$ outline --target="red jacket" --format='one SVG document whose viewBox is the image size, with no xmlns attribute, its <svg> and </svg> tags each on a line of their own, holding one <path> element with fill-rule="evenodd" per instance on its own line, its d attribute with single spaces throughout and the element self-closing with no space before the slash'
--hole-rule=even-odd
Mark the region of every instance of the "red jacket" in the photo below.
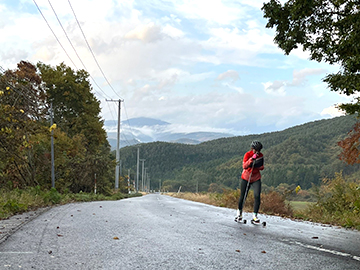
<svg viewBox="0 0 360 270">
<path fill-rule="evenodd" d="M 253 168 L 253 172 L 252 169 L 252 164 L 253 160 L 251 158 L 254 154 L 253 150 L 251 150 L 246 153 L 245 153 L 243 161 L 243 171 L 241 177 L 243 179 L 247 181 L 249 181 L 250 175 L 251 175 L 250 183 L 252 183 L 261 179 L 260 169 L 261 170 L 265 169 L 264 168 L 264 166 L 259 167 L 257 168 Z M 263 154 L 261 153 L 260 152 L 259 157 L 263 157 Z M 252 174 L 251 172 L 252 170 Z"/>
</svg>

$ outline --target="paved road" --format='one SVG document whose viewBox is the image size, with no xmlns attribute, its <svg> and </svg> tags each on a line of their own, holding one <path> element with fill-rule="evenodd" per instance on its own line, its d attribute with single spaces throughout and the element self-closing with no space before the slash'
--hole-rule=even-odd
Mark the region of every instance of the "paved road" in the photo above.
<svg viewBox="0 0 360 270">
<path fill-rule="evenodd" d="M 0 244 L 0 269 L 213 269 L 356 269 L 360 269 L 360 232 L 302 222 L 298 222 L 271 216 L 261 216 L 267 223 L 266 227 L 249 224 L 238 224 L 233 221 L 235 210 L 206 205 L 156 194 L 125 200 L 70 204 L 53 208 L 23 226 Z"/>
</svg>

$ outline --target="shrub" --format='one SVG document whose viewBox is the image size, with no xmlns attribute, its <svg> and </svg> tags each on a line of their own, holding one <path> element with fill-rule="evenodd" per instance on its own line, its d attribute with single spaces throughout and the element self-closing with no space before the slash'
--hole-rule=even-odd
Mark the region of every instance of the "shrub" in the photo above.
<svg viewBox="0 0 360 270">
<path fill-rule="evenodd" d="M 343 177 L 341 173 L 336 173 L 334 179 L 324 179 L 320 188 L 318 188 L 316 193 L 317 201 L 313 206 L 312 205 L 306 213 L 312 220 L 324 223 L 330 223 L 353 228 L 360 229 L 360 187 L 358 183 L 346 181 Z"/>
<path fill-rule="evenodd" d="M 262 211 L 268 214 L 274 215 L 288 216 L 292 216 L 293 212 L 291 207 L 289 203 L 286 203 L 285 197 L 274 191 L 268 193 L 261 196 L 261 211 Z"/>
<path fill-rule="evenodd" d="M 62 197 L 60 193 L 54 188 L 51 188 L 44 196 L 44 203 L 48 205 L 49 204 L 56 204 L 60 203 Z"/>
<path fill-rule="evenodd" d="M 18 202 L 14 199 L 10 199 L 3 205 L 3 209 L 7 212 L 12 213 L 21 213 L 27 211 L 27 206 L 24 204 Z"/>
</svg>

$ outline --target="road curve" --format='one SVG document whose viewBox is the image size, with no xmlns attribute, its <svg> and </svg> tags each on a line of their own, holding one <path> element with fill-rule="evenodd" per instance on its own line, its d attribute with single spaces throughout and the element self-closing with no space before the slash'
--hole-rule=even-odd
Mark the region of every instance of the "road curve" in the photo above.
<svg viewBox="0 0 360 270">
<path fill-rule="evenodd" d="M 305 222 L 294 221 L 272 216 L 261 216 L 262 221 L 268 222 L 266 227 L 249 224 L 239 224 L 233 221 L 235 211 L 231 209 L 216 207 L 157 194 L 122 200 L 70 204 L 53 208 L 23 226 L 0 244 L 0 269 L 214 269 L 356 269 L 360 269 L 360 232 Z M 244 217 L 250 219 L 250 215 Z"/>
</svg>

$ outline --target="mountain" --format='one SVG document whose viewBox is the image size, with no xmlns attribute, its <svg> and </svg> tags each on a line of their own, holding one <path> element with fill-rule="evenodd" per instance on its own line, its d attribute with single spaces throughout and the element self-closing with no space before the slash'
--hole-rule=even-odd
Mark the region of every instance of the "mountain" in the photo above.
<svg viewBox="0 0 360 270">
<path fill-rule="evenodd" d="M 172 124 L 161 120 L 143 117 L 138 118 L 133 118 L 120 123 L 121 130 L 120 135 L 120 148 L 141 143 L 145 143 L 158 141 L 167 142 L 175 142 L 187 144 L 198 144 L 207 141 L 225 137 L 232 137 L 232 134 L 213 132 L 173 132 L 174 128 Z M 117 120 L 105 120 L 104 126 L 108 136 L 108 140 L 111 146 L 112 150 L 116 150 L 117 138 Z"/>
<path fill-rule="evenodd" d="M 182 185 L 182 191 L 194 191 L 197 184 L 200 191 L 206 191 L 212 183 L 224 188 L 237 188 L 239 184 L 239 176 L 242 171 L 242 161 L 244 153 L 249 151 L 251 141 L 258 140 L 264 145 L 265 169 L 262 173 L 264 186 L 276 187 L 280 184 L 299 185 L 304 189 L 308 189 L 313 185 L 319 185 L 324 178 L 332 178 L 336 172 L 341 172 L 349 178 L 356 179 L 360 178 L 360 165 L 349 166 L 337 158 L 341 150 L 337 143 L 345 138 L 356 122 L 356 118 L 352 116 L 343 116 L 330 119 L 312 122 L 297 126 L 281 131 L 254 135 L 240 136 L 206 141 L 196 145 L 162 142 L 143 143 L 136 146 L 122 147 L 121 154 L 122 164 L 126 169 L 130 169 L 133 173 L 136 171 L 137 149 L 140 148 L 140 159 L 146 159 L 145 166 L 153 182 L 152 188 L 158 188 L 159 180 L 167 190 L 175 191 Z"/>
</svg>

